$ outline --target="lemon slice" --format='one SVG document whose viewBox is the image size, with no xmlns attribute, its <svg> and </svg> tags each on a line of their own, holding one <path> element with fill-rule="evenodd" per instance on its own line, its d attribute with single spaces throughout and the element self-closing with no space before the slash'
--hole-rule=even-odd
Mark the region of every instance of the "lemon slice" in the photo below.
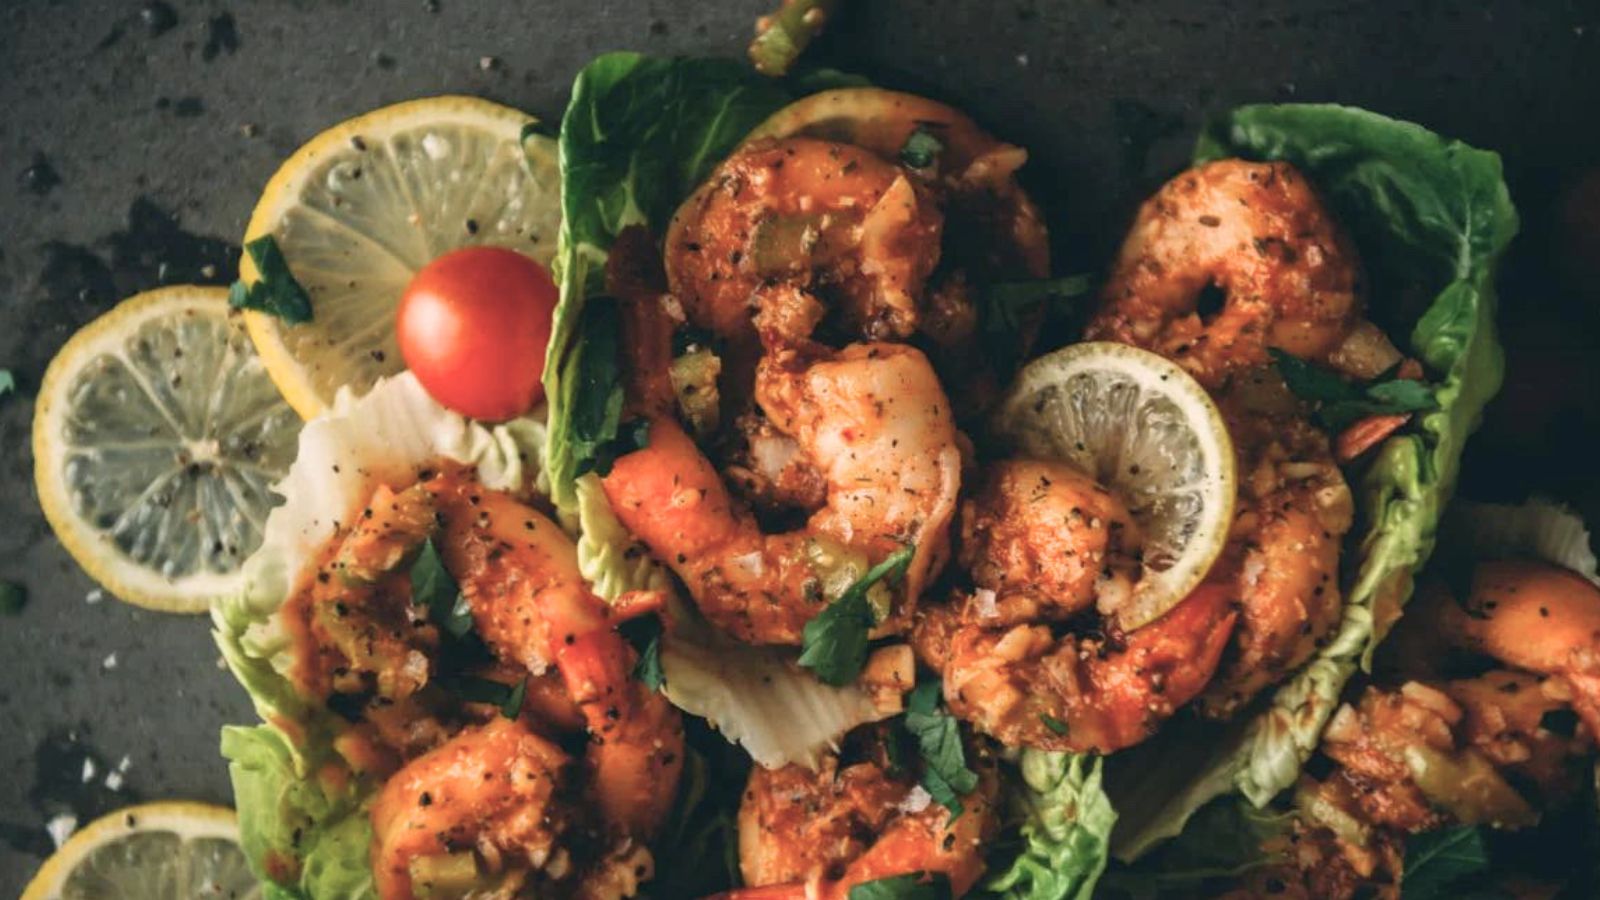
<svg viewBox="0 0 1600 900">
<path fill-rule="evenodd" d="M 1236 495 L 1234 453 L 1225 423 L 1206 391 L 1180 367 L 1156 354 L 1118 343 L 1091 342 L 1073 345 L 1028 363 L 995 414 L 994 431 L 1024 455 L 1070 462 L 1120 495 L 1144 530 L 1143 574 L 1129 600 L 1113 611 L 1123 628 L 1134 629 L 1157 619 L 1199 585 L 1226 543 Z"/>
<path fill-rule="evenodd" d="M 51 362 L 39 390 L 33 428 L 36 485 L 44 512 L 59 539 L 84 569 L 119 598 L 157 610 L 202 612 L 211 598 L 236 590 L 241 562 L 259 545 L 271 498 L 268 488 L 285 474 L 295 455 L 300 420 L 277 393 L 236 316 L 231 318 L 225 289 L 181 286 L 156 290 L 128 299 L 75 334 Z"/>
<path fill-rule="evenodd" d="M 202 898 L 246 900 L 263 896 L 240 847 L 235 816 L 231 810 L 197 803 L 163 802 L 136 806 L 106 815 L 74 835 L 43 866 L 22 894 L 22 900 L 96 900 L 113 897 L 123 900 L 188 900 Z"/>
<path fill-rule="evenodd" d="M 340 123 L 311 140 L 290 157 L 270 180 L 248 223 L 246 241 L 271 234 L 295 277 L 311 296 L 313 320 L 296 326 L 258 311 L 247 314 L 249 331 L 273 379 L 291 405 L 306 419 L 327 409 L 341 386 L 363 394 L 380 378 L 403 369 L 394 334 L 394 312 L 406 285 L 420 268 L 447 251 L 470 245 L 493 245 L 517 250 L 547 266 L 554 253 L 560 222 L 558 165 L 554 140 L 523 131 L 536 121 L 524 113 L 477 98 L 445 96 L 400 103 Z M 248 255 L 241 261 L 241 278 L 252 283 L 260 276 Z"/>
</svg>

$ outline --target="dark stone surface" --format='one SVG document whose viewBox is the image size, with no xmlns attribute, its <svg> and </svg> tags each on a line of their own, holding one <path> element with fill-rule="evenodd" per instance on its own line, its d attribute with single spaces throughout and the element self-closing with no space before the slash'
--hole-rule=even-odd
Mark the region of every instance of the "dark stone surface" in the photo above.
<svg viewBox="0 0 1600 900">
<path fill-rule="evenodd" d="M 245 696 L 221 670 L 203 618 L 175 618 L 85 599 L 93 587 L 49 534 L 33 496 L 29 443 L 31 392 L 49 358 L 73 330 L 125 295 L 165 280 L 231 279 L 237 241 L 258 191 L 282 158 L 323 127 L 388 102 L 447 91 L 479 94 L 556 119 L 576 68 L 600 50 L 628 47 L 662 53 L 738 54 L 766 0 L 599 2 L 576 0 L 171 0 L 0 0 L 0 364 L 17 372 L 21 393 L 0 401 L 0 578 L 24 581 L 32 598 L 22 614 L 0 621 L 0 895 L 15 896 L 49 847 L 43 822 L 61 810 L 86 818 L 134 799 L 177 797 L 227 802 L 229 785 L 215 746 L 220 724 L 251 719 Z M 1507 274 L 1505 323 L 1513 366 L 1509 388 L 1469 455 L 1465 489 L 1484 497 L 1551 491 L 1596 510 L 1600 489 L 1586 464 L 1597 443 L 1598 253 L 1566 259 L 1577 279 L 1558 279 L 1557 208 L 1580 173 L 1600 163 L 1600 6 L 1592 2 L 1199 2 L 879 1 L 856 3 L 821 53 L 894 86 L 919 88 L 956 103 L 1034 154 L 1029 179 L 1047 204 L 1064 268 L 1098 264 L 1115 244 L 1134 201 L 1178 165 L 1205 113 L 1244 100 L 1334 100 L 1368 106 L 1503 152 L 1526 232 Z M 124 789 L 112 793 L 99 779 L 127 755 Z M 100 773 L 92 785 L 80 779 L 86 755 Z"/>
</svg>

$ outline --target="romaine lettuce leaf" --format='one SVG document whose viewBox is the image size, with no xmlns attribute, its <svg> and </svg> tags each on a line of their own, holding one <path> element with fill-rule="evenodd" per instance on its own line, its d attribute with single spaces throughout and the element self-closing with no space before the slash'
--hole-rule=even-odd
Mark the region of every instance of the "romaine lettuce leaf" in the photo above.
<svg viewBox="0 0 1600 900">
<path fill-rule="evenodd" d="M 402 485 L 415 480 L 417 470 L 447 459 L 474 466 L 485 486 L 526 494 L 536 490 L 545 434 L 538 415 L 488 428 L 440 407 L 408 372 L 381 381 L 361 398 L 341 391 L 331 411 L 304 426 L 295 463 L 274 490 L 285 500 L 269 514 L 261 547 L 245 562 L 242 592 L 217 600 L 212 609 L 213 635 L 227 665 L 246 690 L 265 726 L 225 728 L 221 751 L 230 762 L 243 845 L 254 870 L 280 897 L 371 897 L 368 860 L 370 833 L 365 805 L 374 786 L 352 777 L 332 745 L 343 723 L 319 705 L 302 699 L 287 675 L 295 663 L 291 639 L 277 612 L 289 595 L 314 573 L 318 556 L 343 519 L 364 505 L 379 484 Z"/>
<path fill-rule="evenodd" d="M 561 293 L 544 375 L 551 408 L 546 463 L 552 498 L 567 528 L 576 532 L 580 569 L 600 595 L 610 598 L 629 590 L 669 587 L 671 579 L 636 544 L 611 511 L 596 476 L 576 474 L 615 433 L 621 418 L 622 395 L 615 301 L 601 296 L 604 265 L 611 242 L 624 227 L 642 223 L 661 237 L 676 207 L 751 130 L 792 99 L 789 89 L 728 60 L 658 59 L 631 53 L 611 53 L 593 60 L 577 77 L 560 135 L 564 220 L 556 259 Z M 745 646 L 716 634 L 688 605 L 678 604 L 674 611 L 675 630 L 661 643 L 666 695 L 683 710 L 704 717 L 763 764 L 814 763 L 819 753 L 850 727 L 885 716 L 857 687 L 828 687 L 794 665 L 792 651 Z M 849 77 L 824 70 L 788 83 L 808 89 L 835 86 Z"/>
<path fill-rule="evenodd" d="M 1330 105 L 1245 106 L 1214 123 L 1199 140 L 1197 162 L 1227 156 L 1290 161 L 1314 183 L 1360 249 L 1371 288 L 1369 313 L 1393 333 L 1410 332 L 1404 348 L 1424 363 L 1435 386 L 1439 409 L 1420 416 L 1417 429 L 1388 439 L 1358 484 L 1360 537 L 1343 620 L 1329 642 L 1303 670 L 1278 689 L 1265 710 L 1224 728 L 1177 727 L 1111 762 L 1106 782 L 1122 818 L 1113 843 L 1118 857 L 1132 860 L 1181 830 L 1192 814 L 1214 798 L 1236 789 L 1259 807 L 1291 785 L 1313 749 L 1346 681 L 1394 622 L 1412 589 L 1412 574 L 1432 552 L 1439 515 L 1454 489 L 1462 446 L 1501 381 L 1503 361 L 1494 326 L 1496 264 L 1518 227 L 1496 155 L 1366 111 Z M 1211 746 L 1212 754 L 1201 767 L 1194 765 L 1194 747 Z M 1183 772 L 1181 779 L 1148 775 Z"/>
<path fill-rule="evenodd" d="M 992 871 L 979 887 L 979 895 L 1026 900 L 1090 900 L 1109 857 L 1110 832 L 1118 816 L 1101 787 L 1102 760 L 1094 755 L 1023 751 L 1019 766 L 1022 782 L 1010 795 L 1011 813 L 1020 823 L 1020 844 L 1013 858 L 1000 862 L 991 859 Z"/>
</svg>

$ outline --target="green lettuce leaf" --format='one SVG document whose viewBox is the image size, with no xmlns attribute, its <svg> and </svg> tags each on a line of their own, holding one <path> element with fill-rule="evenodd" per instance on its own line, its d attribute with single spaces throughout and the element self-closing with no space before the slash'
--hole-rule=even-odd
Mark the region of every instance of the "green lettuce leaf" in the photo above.
<svg viewBox="0 0 1600 900">
<path fill-rule="evenodd" d="M 660 238 L 677 206 L 752 129 L 791 100 L 794 92 L 834 87 L 851 79 L 831 71 L 811 72 L 785 84 L 762 78 L 736 62 L 706 59 L 662 59 L 624 52 L 599 56 L 578 74 L 559 137 L 564 218 L 556 260 L 560 295 L 544 374 L 550 413 L 545 463 L 552 498 L 567 529 L 576 533 L 580 570 L 601 597 L 613 598 L 628 590 L 670 588 L 671 580 L 634 541 L 609 508 L 598 478 L 588 472 L 617 437 L 623 407 L 615 300 L 603 296 L 603 270 L 610 244 L 625 226 L 644 223 Z M 837 737 L 857 725 L 889 715 L 854 685 L 828 686 L 797 665 L 792 650 L 744 645 L 714 631 L 692 607 L 679 603 L 674 610 L 675 630 L 661 639 L 659 650 L 664 692 L 679 708 L 707 719 L 730 740 L 741 743 L 762 765 L 812 764 Z"/>
<path fill-rule="evenodd" d="M 1409 333 L 1402 345 L 1425 365 L 1434 388 L 1437 408 L 1418 417 L 1416 429 L 1389 438 L 1357 485 L 1359 521 L 1343 620 L 1326 646 L 1255 715 L 1218 729 L 1199 725 L 1167 729 L 1158 739 L 1114 760 L 1106 779 L 1122 818 L 1114 841 L 1117 857 L 1133 860 L 1180 831 L 1194 812 L 1219 795 L 1238 790 L 1259 808 L 1291 784 L 1313 749 L 1344 685 L 1392 624 L 1412 590 L 1412 577 L 1434 548 L 1439 517 L 1455 486 L 1462 447 L 1502 380 L 1503 360 L 1494 325 L 1496 265 L 1518 226 L 1496 155 L 1369 112 L 1331 105 L 1244 106 L 1212 124 L 1198 142 L 1197 162 L 1228 156 L 1291 161 L 1312 181 L 1359 247 L 1371 287 L 1369 313 L 1392 333 Z M 1212 748 L 1203 765 L 1195 767 L 1196 746 Z"/>
<path fill-rule="evenodd" d="M 590 299 L 600 293 L 606 252 L 617 234 L 628 225 L 645 224 L 660 237 L 677 205 L 750 130 L 791 99 L 783 87 L 730 60 L 653 58 L 628 51 L 601 55 L 578 74 L 559 137 L 563 214 L 556 264 L 561 293 L 546 359 L 545 386 L 551 405 L 551 443 L 547 463 L 555 504 L 570 521 L 579 515 L 576 483 L 580 466 L 615 435 L 621 408 L 615 315 L 588 311 Z"/>
<path fill-rule="evenodd" d="M 1003 861 L 991 859 L 991 872 L 979 888 L 979 895 L 1027 900 L 1090 900 L 1109 857 L 1110 836 L 1117 814 L 1101 787 L 1102 760 L 1096 756 L 1027 750 L 1020 759 L 1021 786 L 1011 793 L 1012 816 L 1020 821 L 1020 846 L 1011 850 L 1016 856 Z"/>
<path fill-rule="evenodd" d="M 1260 867 L 1286 862 L 1280 848 L 1287 850 L 1296 814 L 1274 809 L 1258 810 L 1238 795 L 1219 798 L 1198 810 L 1179 837 L 1163 845 L 1136 866 L 1113 866 L 1101 882 L 1102 891 L 1113 896 L 1146 900 L 1160 897 L 1213 896 L 1218 892 L 1206 883 L 1215 881 L 1230 882 Z"/>
</svg>

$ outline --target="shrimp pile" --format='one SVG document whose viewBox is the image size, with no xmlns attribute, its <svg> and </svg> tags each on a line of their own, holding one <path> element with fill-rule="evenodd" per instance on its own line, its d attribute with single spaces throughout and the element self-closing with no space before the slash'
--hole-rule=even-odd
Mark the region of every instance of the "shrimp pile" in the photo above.
<svg viewBox="0 0 1600 900">
<path fill-rule="evenodd" d="M 1573 573 L 1546 563 L 1511 560 L 1480 563 L 1462 603 L 1441 583 L 1432 584 L 1415 601 L 1386 650 L 1401 659 L 1384 667 L 1408 673 L 1398 687 L 1368 686 L 1355 703 L 1341 706 L 1326 729 L 1321 750 L 1334 766 L 1325 778 L 1304 777 L 1298 790 L 1304 848 L 1289 872 L 1278 872 L 1318 897 L 1399 896 L 1405 836 L 1462 824 L 1519 830 L 1538 823 L 1542 811 L 1558 810 L 1578 796 L 1593 770 L 1596 731 L 1592 661 L 1600 646 L 1600 589 Z M 1440 668 L 1473 673 L 1439 678 Z"/>
<path fill-rule="evenodd" d="M 351 526 L 335 539 L 316 578 L 285 607 L 302 652 L 296 680 L 302 691 L 344 716 L 349 724 L 334 744 L 355 772 L 384 780 L 372 806 L 372 866 L 378 894 L 386 900 L 452 894 L 630 897 L 654 870 L 649 847 L 674 802 L 684 754 L 682 720 L 665 699 L 632 677 L 635 653 L 615 628 L 623 617 L 659 609 L 660 596 L 630 596 L 611 608 L 593 594 L 578 573 L 575 547 L 554 522 L 507 494 L 484 490 L 466 472 L 450 469 L 397 492 L 382 486 Z M 412 603 L 409 563 L 430 538 L 459 587 L 487 656 L 479 658 L 446 639 L 425 608 Z M 461 680 L 523 681 L 521 709 L 508 710 L 456 696 Z"/>
<path fill-rule="evenodd" d="M 1000 827 L 996 802 L 999 784 L 992 760 L 983 755 L 975 760 L 980 779 L 973 791 L 961 797 L 959 816 L 935 802 L 907 773 L 891 774 L 895 768 L 885 755 L 882 731 L 870 728 L 847 743 L 844 753 L 863 757 L 846 763 L 839 755 L 830 755 L 815 772 L 794 764 L 777 770 L 755 769 L 750 776 L 739 813 L 740 865 L 746 888 L 726 894 L 727 900 L 843 900 L 857 884 L 914 872 L 947 877 L 954 897 L 973 888 L 984 869 L 983 849 Z"/>
</svg>

